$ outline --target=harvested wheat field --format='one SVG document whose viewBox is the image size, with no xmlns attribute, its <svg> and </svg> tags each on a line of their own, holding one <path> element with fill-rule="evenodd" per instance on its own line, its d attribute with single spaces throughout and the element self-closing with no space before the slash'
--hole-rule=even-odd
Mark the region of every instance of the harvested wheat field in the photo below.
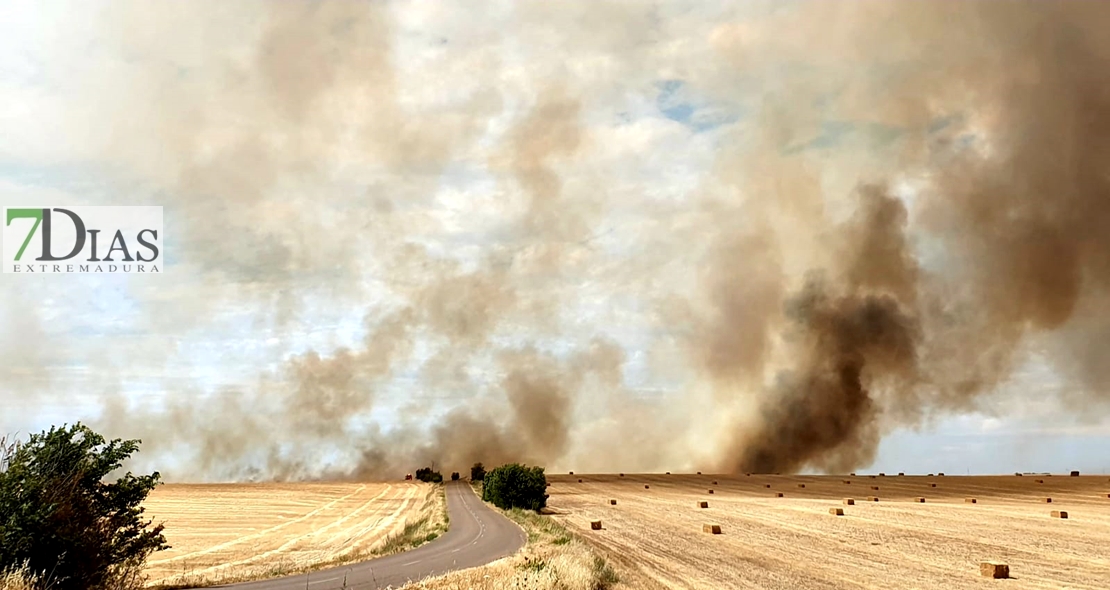
<svg viewBox="0 0 1110 590">
<path fill-rule="evenodd" d="M 769 589 L 922 588 L 972 589 L 1001 587 L 1058 589 L 1064 588 L 1104 590 L 1110 586 L 1110 476 L 1042 476 L 1044 484 L 1029 476 L 921 476 L 849 477 L 842 476 L 704 475 L 579 475 L 574 478 L 550 475 L 549 506 L 557 518 L 612 561 L 630 588 L 750 588 Z M 980 571 L 982 561 L 1008 564 L 1010 582 L 984 578 Z M 711 479 L 718 479 L 717 491 L 707 510 L 696 507 Z M 722 534 L 703 533 L 705 523 L 719 524 Z M 606 523 L 602 531 L 589 530 L 591 519 Z M 1068 519 L 1052 518 L 1051 510 L 1067 511 Z M 829 508 L 843 508 L 844 516 L 830 515 Z M 880 501 L 860 501 L 869 494 Z M 851 496 L 857 500 L 853 506 L 844 502 Z"/>
<path fill-rule="evenodd" d="M 164 533 L 172 549 L 154 554 L 148 561 L 149 585 L 205 585 L 270 577 L 312 569 L 324 564 L 338 563 L 383 551 L 385 542 L 395 543 L 402 532 L 423 536 L 442 531 L 444 506 L 436 487 L 429 484 L 406 482 L 402 483 L 329 483 L 194 485 L 174 484 L 157 487 L 144 504 L 148 515 L 166 526 Z"/>
</svg>

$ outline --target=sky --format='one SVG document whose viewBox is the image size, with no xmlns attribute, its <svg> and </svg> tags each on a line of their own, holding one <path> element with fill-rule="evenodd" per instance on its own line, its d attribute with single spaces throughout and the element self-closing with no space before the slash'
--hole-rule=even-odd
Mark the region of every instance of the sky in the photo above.
<svg viewBox="0 0 1110 590">
<path fill-rule="evenodd" d="M 112 436 L 144 439 L 137 468 L 154 468 L 176 481 L 390 477 L 424 461 L 461 471 L 473 461 L 525 460 L 555 471 L 746 470 L 931 472 L 1110 471 L 1110 393 L 1098 367 L 1105 365 L 1104 288 L 1096 255 L 1080 248 L 1072 277 L 1028 269 L 997 252 L 1016 249 L 984 202 L 1056 233 L 1020 235 L 1025 259 L 1084 241 L 1059 213 L 1026 206 L 1041 178 L 1061 178 L 1060 203 L 1086 203 L 1083 172 L 1110 154 L 1075 130 L 1059 133 L 1059 148 L 1093 153 L 1023 174 L 1024 142 L 1042 127 L 1010 131 L 1014 114 L 1041 113 L 1039 99 L 1089 82 L 1105 90 L 1105 75 L 1077 70 L 1051 79 L 1050 68 L 1065 50 L 1106 59 L 1105 41 L 1073 50 L 1059 39 L 1093 39 L 1106 14 L 1091 2 L 1053 11 L 1020 1 L 1011 12 L 954 3 L 816 2 L 568 2 L 488 2 L 466 7 L 418 1 L 185 4 L 10 2 L 0 8 L 0 206 L 157 205 L 164 207 L 166 264 L 162 275 L 0 275 L 0 432 L 15 436 L 81 420 Z M 868 310 L 894 300 L 893 340 L 865 335 L 856 355 L 855 328 L 822 336 L 845 306 Z M 797 310 L 816 274 L 828 278 L 831 316 Z M 859 361 L 861 388 L 825 391 L 828 366 Z M 883 211 L 890 211 L 897 260 L 881 245 Z M 1054 102 L 1093 121 L 1105 106 Z M 1034 292 L 1010 306 L 990 285 Z M 1053 316 L 1042 289 L 1073 295 Z M 899 349 L 903 327 L 913 351 Z"/>
</svg>

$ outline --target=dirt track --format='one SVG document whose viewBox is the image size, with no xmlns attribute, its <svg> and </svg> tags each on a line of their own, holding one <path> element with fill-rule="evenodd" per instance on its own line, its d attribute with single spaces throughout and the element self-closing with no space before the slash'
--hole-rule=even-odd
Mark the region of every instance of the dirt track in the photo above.
<svg viewBox="0 0 1110 590">
<path fill-rule="evenodd" d="M 620 566 L 628 588 L 759 588 L 763 589 L 944 588 L 1078 588 L 1105 590 L 1110 584 L 1110 477 L 1104 476 L 884 476 L 793 476 L 631 475 L 549 475 L 549 507 L 561 514 L 555 515 Z M 980 578 L 979 562 L 989 560 L 1009 563 L 1013 580 L 1003 581 Z M 703 523 L 721 524 L 722 535 L 702 533 Z M 1050 517 L 1052 510 L 1068 511 L 1067 521 Z M 602 531 L 590 531 L 590 519 L 603 522 Z M 844 508 L 845 516 L 829 515 L 831 507 Z M 843 505 L 842 498 L 855 498 L 856 505 Z M 709 501 L 709 509 L 698 509 L 698 501 Z M 967 497 L 976 497 L 976 504 L 964 503 Z M 866 501 L 868 496 L 878 496 L 878 503 Z M 925 496 L 925 504 L 912 501 Z"/>
<path fill-rule="evenodd" d="M 431 486 L 417 483 L 329 484 L 288 484 L 194 485 L 167 485 L 157 488 L 144 504 L 148 516 L 166 524 L 165 536 L 173 548 L 153 555 L 147 565 L 151 584 L 249 579 L 274 575 L 368 551 L 389 536 L 402 530 L 407 517 L 417 514 L 425 502 Z"/>
</svg>

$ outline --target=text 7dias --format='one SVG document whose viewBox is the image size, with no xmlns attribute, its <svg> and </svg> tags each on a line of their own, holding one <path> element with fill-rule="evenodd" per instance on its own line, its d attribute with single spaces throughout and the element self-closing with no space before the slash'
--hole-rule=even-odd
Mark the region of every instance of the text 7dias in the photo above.
<svg viewBox="0 0 1110 590">
<path fill-rule="evenodd" d="M 6 207 L 4 212 L 3 245 L 4 272 L 25 274 L 54 273 L 161 273 L 164 251 L 162 206 L 70 206 L 37 208 L 25 207 Z"/>
</svg>

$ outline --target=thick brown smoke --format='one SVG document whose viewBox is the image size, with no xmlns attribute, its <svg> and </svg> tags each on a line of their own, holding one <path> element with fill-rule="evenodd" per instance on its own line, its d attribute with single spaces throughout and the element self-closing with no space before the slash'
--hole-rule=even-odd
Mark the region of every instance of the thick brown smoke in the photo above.
<svg viewBox="0 0 1110 590">
<path fill-rule="evenodd" d="M 16 362 L 0 368 L 0 384 L 24 415 L 57 393 L 49 351 L 99 368 L 81 384 L 102 408 L 95 421 L 110 434 L 144 439 L 143 460 L 180 479 L 390 478 L 430 463 L 447 471 L 514 460 L 579 470 L 618 471 L 712 467 L 733 471 L 849 470 L 872 463 L 884 434 L 943 415 L 973 410 L 1023 363 L 1023 345 L 1044 350 L 1089 414 L 1110 410 L 1110 173 L 1110 5 L 1099 2 L 910 2 L 765 2 L 705 13 L 664 5 L 512 3 L 476 17 L 470 9 L 383 2 L 239 3 L 215 9 L 135 3 L 96 14 L 99 47 L 121 58 L 72 83 L 89 109 L 67 108 L 61 117 L 75 130 L 64 157 L 98 166 L 131 190 L 121 200 L 164 205 L 178 274 L 128 284 L 142 338 L 119 338 L 121 350 L 87 344 L 46 330 L 48 308 L 17 315 L 7 301 L 28 302 L 15 283 L 2 284 L 0 351 Z M 265 349 L 241 374 L 193 379 L 190 353 L 215 363 L 238 348 Z M 662 86 L 725 113 L 658 116 Z M 184 350 L 205 329 L 236 341 L 211 351 Z M 147 380 L 142 396 L 118 391 L 139 376 Z M 319 332 L 357 333 L 347 340 L 321 338 Z"/>
<path fill-rule="evenodd" d="M 993 389 L 1011 372 L 1021 338 L 1049 331 L 1076 332 L 1078 337 L 1061 336 L 1059 361 L 1079 378 L 1072 382 L 1091 405 L 1110 402 L 1102 369 L 1108 360 L 1088 326 L 1106 311 L 1110 230 L 1110 76 L 1107 72 L 1108 44 L 1092 28 L 1110 23 L 1110 10 L 1094 3 L 1008 3 L 869 5 L 896 27 L 855 28 L 857 47 L 878 48 L 893 29 L 917 41 L 916 49 L 933 56 L 937 73 L 912 73 L 891 86 L 892 99 L 877 101 L 880 113 L 893 103 L 909 114 L 947 106 L 953 86 L 962 94 L 958 103 L 973 120 L 941 132 L 919 128 L 908 143 L 925 146 L 924 161 L 901 171 L 903 175 L 923 177 L 929 185 L 916 204 L 921 239 L 933 249 L 934 269 L 924 271 L 906 239 L 907 213 L 901 201 L 887 194 L 887 187 L 863 187 L 853 221 L 836 228 L 820 241 L 834 253 L 825 273 L 807 276 L 803 287 L 786 299 L 783 332 L 792 358 L 760 398 L 758 419 L 737 436 L 722 465 L 739 471 L 846 470 L 871 463 L 884 429 L 895 423 L 915 423 L 924 413 L 972 407 L 976 397 Z M 719 360 L 728 353 L 708 347 L 709 366 L 717 375 L 764 356 L 764 342 L 730 350 L 739 358 L 731 363 Z M 712 334 L 750 325 L 745 306 L 735 306 L 744 312 L 719 325 Z M 718 263 L 729 273 L 736 259 L 723 258 Z M 939 87 L 930 89 L 914 77 L 928 79 Z"/>
</svg>

